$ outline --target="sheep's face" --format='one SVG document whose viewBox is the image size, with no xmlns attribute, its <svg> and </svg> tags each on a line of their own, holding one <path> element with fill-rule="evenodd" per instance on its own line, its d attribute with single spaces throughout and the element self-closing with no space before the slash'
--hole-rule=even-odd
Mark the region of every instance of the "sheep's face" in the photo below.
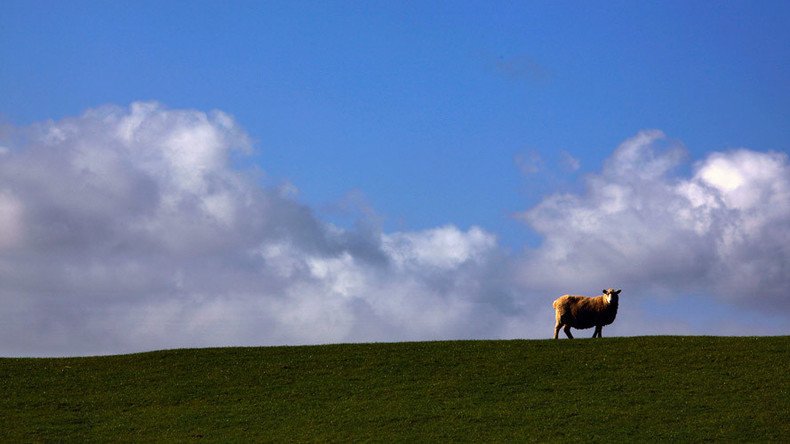
<svg viewBox="0 0 790 444">
<path fill-rule="evenodd" d="M 603 290 L 602 291 L 607 303 L 618 302 L 619 295 L 622 290 L 620 289 L 614 290 L 616 289 L 610 288 L 609 289 Z"/>
</svg>

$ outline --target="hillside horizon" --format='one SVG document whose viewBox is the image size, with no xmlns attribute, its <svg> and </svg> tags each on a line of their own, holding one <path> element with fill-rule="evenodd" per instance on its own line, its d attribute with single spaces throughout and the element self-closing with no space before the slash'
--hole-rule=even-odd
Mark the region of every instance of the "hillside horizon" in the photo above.
<svg viewBox="0 0 790 444">
<path fill-rule="evenodd" d="M 0 358 L 0 387 L 6 395 L 0 402 L 0 415 L 7 426 L 0 433 L 2 441 L 166 440 L 317 441 L 377 440 L 398 441 L 591 441 L 781 441 L 790 431 L 786 417 L 790 407 L 790 336 L 748 337 L 651 336 L 581 340 L 489 340 L 194 349 L 158 351 L 102 357 L 62 358 Z"/>
</svg>

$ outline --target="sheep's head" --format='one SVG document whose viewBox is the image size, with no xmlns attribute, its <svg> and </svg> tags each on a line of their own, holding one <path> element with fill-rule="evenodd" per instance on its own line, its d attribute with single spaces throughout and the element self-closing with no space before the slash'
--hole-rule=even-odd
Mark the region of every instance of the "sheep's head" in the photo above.
<svg viewBox="0 0 790 444">
<path fill-rule="evenodd" d="M 602 290 L 603 294 L 605 297 L 607 303 L 618 302 L 619 295 L 622 290 L 620 289 L 614 290 L 616 289 L 610 288 L 608 289 Z"/>
</svg>

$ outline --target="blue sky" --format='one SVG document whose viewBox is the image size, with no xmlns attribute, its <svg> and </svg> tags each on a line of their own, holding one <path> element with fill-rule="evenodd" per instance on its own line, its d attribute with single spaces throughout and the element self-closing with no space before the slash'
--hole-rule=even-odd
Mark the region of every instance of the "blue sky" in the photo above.
<svg viewBox="0 0 790 444">
<path fill-rule="evenodd" d="M 452 227 L 473 240 L 473 228 L 491 235 L 515 268 L 528 266 L 558 234 L 538 227 L 548 212 L 557 211 L 556 225 L 604 192 L 590 183 L 612 179 L 612 171 L 631 171 L 615 151 L 631 142 L 648 150 L 641 160 L 648 163 L 679 146 L 683 154 L 661 178 L 661 185 L 699 181 L 715 184 L 705 167 L 717 167 L 715 154 L 744 148 L 753 153 L 779 153 L 777 180 L 786 182 L 786 156 L 790 146 L 790 3 L 778 1 L 546 2 L 153 2 L 11 1 L 0 4 L 0 117 L 4 136 L 47 122 L 60 122 L 107 105 L 127 107 L 136 102 L 157 102 L 157 113 L 221 110 L 251 141 L 252 154 L 235 156 L 234 171 L 256 169 L 261 188 L 299 189 L 291 198 L 322 223 L 333 223 L 356 233 L 359 225 L 373 224 L 386 236 Z M 580 197 L 578 207 L 548 210 L 563 193 Z M 718 290 L 699 283 L 681 289 L 705 300 Z M 763 160 L 731 156 L 742 172 Z M 787 271 L 787 258 L 780 251 L 774 259 Z M 641 142 L 633 140 L 648 130 L 660 130 Z M 635 197 L 635 202 L 653 202 L 656 194 Z M 787 333 L 787 317 L 781 317 L 777 331 Z M 720 309 L 732 315 L 738 310 L 723 304 Z M 680 313 L 682 304 L 663 311 Z M 339 339 L 368 338 L 362 333 Z M 12 152 L 24 150 L 5 142 Z"/>
<path fill-rule="evenodd" d="M 790 115 L 789 9 L 785 2 L 237 2 L 227 5 L 214 2 L 3 2 L 2 33 L 0 84 L 5 85 L 0 110 L 7 120 L 22 124 L 77 114 L 87 108 L 108 103 L 127 104 L 136 100 L 157 100 L 173 108 L 220 109 L 233 115 L 258 143 L 256 160 L 272 179 L 293 181 L 308 202 L 324 205 L 358 189 L 393 227 L 425 228 L 445 223 L 476 224 L 495 230 L 514 244 L 525 241 L 522 228 L 508 217 L 547 191 L 541 180 L 524 180 L 513 158 L 538 153 L 552 170 L 560 150 L 579 160 L 581 173 L 599 168 L 603 158 L 624 139 L 642 129 L 657 128 L 686 144 L 695 158 L 710 150 L 745 147 L 787 152 Z M 567 171 L 550 179 L 565 184 Z"/>
</svg>

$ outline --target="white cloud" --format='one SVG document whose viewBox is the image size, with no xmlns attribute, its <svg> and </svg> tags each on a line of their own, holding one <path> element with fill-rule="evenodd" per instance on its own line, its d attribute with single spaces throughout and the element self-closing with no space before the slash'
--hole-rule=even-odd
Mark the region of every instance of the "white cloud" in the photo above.
<svg viewBox="0 0 790 444">
<path fill-rule="evenodd" d="M 0 248 L 7 248 L 12 247 L 20 242 L 24 228 L 22 203 L 13 195 L 6 191 L 0 191 Z"/>
<path fill-rule="evenodd" d="M 624 142 L 608 160 L 602 173 L 587 177 L 587 189 L 582 195 L 558 194 L 548 197 L 538 205 L 522 214 L 523 219 L 545 238 L 543 246 L 527 253 L 521 267 L 525 285 L 547 288 L 565 287 L 584 289 L 605 286 L 628 286 L 635 294 L 709 292 L 714 296 L 748 306 L 790 312 L 790 300 L 785 290 L 790 284 L 790 238 L 790 166 L 786 155 L 745 150 L 713 153 L 695 165 L 692 177 L 684 177 L 676 172 L 686 157 L 685 149 L 669 142 L 660 131 L 645 131 Z"/>
<path fill-rule="evenodd" d="M 383 249 L 395 262 L 400 267 L 436 267 L 442 269 L 452 269 L 466 262 L 482 259 L 486 253 L 496 247 L 496 240 L 494 236 L 478 228 L 474 227 L 465 233 L 453 226 L 446 226 L 439 228 L 413 233 L 398 233 L 383 236 Z"/>
<path fill-rule="evenodd" d="M 698 293 L 787 313 L 788 218 L 788 161 L 785 155 L 744 150 L 712 154 L 697 164 L 690 178 L 672 173 L 685 159 L 685 152 L 658 132 L 643 132 L 617 149 L 600 174 L 589 176 L 585 195 L 552 194 L 522 216 L 544 239 L 544 244 L 515 257 L 502 251 L 494 235 L 476 226 L 466 230 L 450 225 L 420 231 L 382 233 L 368 207 L 356 229 L 344 229 L 322 222 L 289 189 L 261 189 L 253 175 L 230 166 L 231 153 L 251 150 L 249 139 L 226 113 L 167 109 L 156 103 L 136 103 L 127 108 L 107 107 L 87 111 L 81 116 L 12 130 L 0 160 L 0 355 L 54 355 L 114 353 L 175 347 L 510 337 L 547 337 L 552 329 L 551 299 L 562 293 L 620 285 L 635 299 L 623 309 L 632 315 L 612 332 L 635 335 L 645 331 L 635 319 L 649 317 L 645 294 Z M 701 331 L 687 318 L 678 320 L 666 315 L 654 321 L 652 332 L 717 332 L 710 322 Z M 787 322 L 781 314 L 774 322 Z"/>
<path fill-rule="evenodd" d="M 501 299 L 487 300 L 487 294 L 498 289 L 488 281 L 502 272 L 494 264 L 502 260 L 494 236 L 477 227 L 465 231 L 451 225 L 421 232 L 381 233 L 369 220 L 354 231 L 337 228 L 319 220 L 287 190 L 260 188 L 252 176 L 232 168 L 228 158 L 234 150 L 250 151 L 249 139 L 228 114 L 167 109 L 156 103 L 134 103 L 129 108 L 109 107 L 86 111 L 82 116 L 16 130 L 22 137 L 9 137 L 18 142 L 0 158 L 0 339 L 0 354 L 111 353 L 158 348 L 215 345 L 309 343 L 348 341 L 447 338 L 497 334 L 497 326 L 476 327 L 479 316 L 511 317 Z"/>
</svg>

